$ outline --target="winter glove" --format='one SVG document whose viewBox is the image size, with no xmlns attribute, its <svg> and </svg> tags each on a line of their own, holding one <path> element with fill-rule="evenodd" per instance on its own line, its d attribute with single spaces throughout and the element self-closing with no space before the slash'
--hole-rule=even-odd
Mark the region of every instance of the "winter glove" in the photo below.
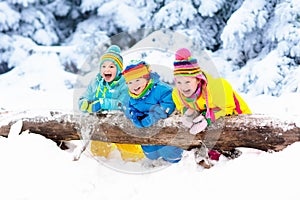
<svg viewBox="0 0 300 200">
<path fill-rule="evenodd" d="M 135 118 L 139 120 L 140 121 L 147 116 L 145 114 L 138 111 L 134 111 L 136 112 L 132 112 L 131 116 L 133 117 L 131 118 Z"/>
<path fill-rule="evenodd" d="M 136 110 L 131 110 L 130 109 L 129 114 L 130 112 L 129 117 L 133 123 L 137 128 L 141 128 L 143 127 L 141 123 L 141 120 L 144 116 L 144 114 Z"/>
<path fill-rule="evenodd" d="M 183 125 L 189 128 L 191 128 L 193 125 L 194 124 L 193 121 L 198 115 L 199 117 L 199 112 L 194 110 L 188 109 L 184 114 L 182 118 L 181 119 L 181 123 L 182 121 Z"/>
<path fill-rule="evenodd" d="M 84 112 L 85 110 L 86 112 L 89 106 L 89 101 L 85 99 L 84 101 L 83 99 L 81 106 L 80 105 L 80 110 Z"/>
<path fill-rule="evenodd" d="M 133 117 L 132 119 L 131 117 L 131 120 L 136 127 L 138 128 L 142 128 L 143 127 L 140 120 L 137 119 L 137 117 Z"/>
<path fill-rule="evenodd" d="M 188 128 L 191 128 L 192 127 L 194 123 L 193 122 L 193 118 L 185 116 L 184 115 L 181 119 L 182 124 Z"/>
<path fill-rule="evenodd" d="M 160 105 L 156 104 L 158 105 L 154 105 L 151 109 L 150 112 L 152 112 L 155 117 L 155 118 L 159 119 L 163 118 L 167 118 L 168 117 L 167 112 L 168 111 L 163 110 L 163 109 Z"/>
<path fill-rule="evenodd" d="M 160 119 L 156 117 L 151 113 L 149 113 L 149 115 L 145 117 L 145 118 L 141 120 L 141 123 L 143 127 L 149 127 L 159 120 Z"/>
<path fill-rule="evenodd" d="M 86 110 L 90 113 L 94 113 L 100 111 L 101 107 L 101 104 L 99 100 L 95 101 L 90 104 L 89 105 L 88 109 Z"/>
<path fill-rule="evenodd" d="M 195 135 L 200 132 L 201 132 L 206 128 L 208 124 L 207 121 L 203 115 L 200 115 L 194 119 L 193 122 L 194 123 L 190 129 L 190 131 L 189 132 L 194 135 Z"/>
</svg>

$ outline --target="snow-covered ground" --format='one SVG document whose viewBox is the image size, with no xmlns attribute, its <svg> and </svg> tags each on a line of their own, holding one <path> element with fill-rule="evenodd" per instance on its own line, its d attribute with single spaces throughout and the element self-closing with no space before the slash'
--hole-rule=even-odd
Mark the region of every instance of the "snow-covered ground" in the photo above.
<svg viewBox="0 0 300 200">
<path fill-rule="evenodd" d="M 87 150 L 78 161 L 73 161 L 73 155 L 72 148 L 67 151 L 60 150 L 54 142 L 39 135 L 24 132 L 18 136 L 18 128 L 19 124 L 15 124 L 14 128 L 8 138 L 0 137 L 0 160 L 1 164 L 0 177 L 0 199 L 11 200 L 37 200 L 70 199 L 74 200 L 125 199 L 223 199 L 237 200 L 270 199 L 275 200 L 279 199 L 298 200 L 300 196 L 297 183 L 300 178 L 300 144 L 296 143 L 279 152 L 273 153 L 261 152 L 257 150 L 240 148 L 244 152 L 239 158 L 232 160 L 227 160 L 223 157 L 212 169 L 204 169 L 196 164 L 192 152 L 185 152 L 182 161 L 167 167 L 153 169 L 145 168 L 141 162 L 133 163 L 121 161 L 117 152 L 113 153 L 110 160 L 92 158 Z M 24 61 L 21 65 L 7 73 L 0 76 L 0 112 L 16 112 L 24 110 L 72 110 L 75 91 L 71 86 L 75 83 L 78 77 L 64 71 L 55 54 L 40 55 L 35 54 Z M 282 116 L 299 115 L 300 111 L 298 103 L 300 98 L 300 93 L 288 93 L 278 97 L 274 97 L 265 95 L 255 96 L 248 94 L 241 94 L 248 103 L 254 113 L 272 114 Z M 233 80 L 240 75 L 227 70 L 220 73 L 235 85 Z M 169 80 L 167 68 L 162 74 L 165 79 Z M 72 147 L 80 143 L 75 141 L 69 145 Z M 1 115 L 0 119 L 4 120 L 5 116 Z"/>
</svg>

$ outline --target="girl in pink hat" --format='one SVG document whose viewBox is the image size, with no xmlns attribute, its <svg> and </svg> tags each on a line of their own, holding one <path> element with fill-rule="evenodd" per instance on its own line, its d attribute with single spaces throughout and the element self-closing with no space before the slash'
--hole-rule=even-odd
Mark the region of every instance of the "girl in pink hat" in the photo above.
<svg viewBox="0 0 300 200">
<path fill-rule="evenodd" d="M 183 114 L 182 120 L 183 124 L 189 128 L 191 134 L 196 134 L 204 130 L 212 122 L 222 116 L 237 114 L 252 114 L 248 106 L 245 102 L 224 78 L 214 78 L 201 70 L 196 59 L 192 57 L 191 52 L 185 48 L 181 48 L 175 53 L 174 69 L 175 87 L 172 93 L 172 97 L 177 109 Z M 218 160 L 220 154 L 216 154 L 215 159 Z"/>
</svg>

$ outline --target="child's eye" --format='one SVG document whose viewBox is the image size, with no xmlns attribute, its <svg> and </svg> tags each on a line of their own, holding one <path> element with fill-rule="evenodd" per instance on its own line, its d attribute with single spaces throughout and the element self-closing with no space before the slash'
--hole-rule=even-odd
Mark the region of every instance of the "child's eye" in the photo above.
<svg viewBox="0 0 300 200">
<path fill-rule="evenodd" d="M 191 82 L 189 81 L 184 82 L 187 84 L 188 84 Z"/>
<path fill-rule="evenodd" d="M 175 83 L 180 84 L 182 83 L 179 81 Z"/>
<path fill-rule="evenodd" d="M 113 64 L 112 66 L 111 64 L 110 68 L 114 68 Z"/>
</svg>

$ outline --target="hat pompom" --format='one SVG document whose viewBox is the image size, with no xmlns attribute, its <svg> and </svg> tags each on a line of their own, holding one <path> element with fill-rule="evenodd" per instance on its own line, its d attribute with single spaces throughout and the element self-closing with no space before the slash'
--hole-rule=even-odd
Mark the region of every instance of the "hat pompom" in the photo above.
<svg viewBox="0 0 300 200">
<path fill-rule="evenodd" d="M 111 52 L 119 54 L 121 53 L 121 50 L 119 46 L 115 45 L 111 45 L 107 50 L 106 52 Z"/>
<path fill-rule="evenodd" d="M 197 61 L 197 59 L 193 57 L 192 56 L 191 52 L 186 48 L 181 48 L 177 50 L 175 54 L 175 61 L 173 62 L 174 68 L 174 75 L 177 76 L 196 77 L 202 73 Z"/>
<path fill-rule="evenodd" d="M 178 50 L 177 50 L 175 55 L 175 59 L 178 60 L 188 60 L 188 58 L 192 56 L 190 51 L 186 48 L 182 48 Z"/>
</svg>

